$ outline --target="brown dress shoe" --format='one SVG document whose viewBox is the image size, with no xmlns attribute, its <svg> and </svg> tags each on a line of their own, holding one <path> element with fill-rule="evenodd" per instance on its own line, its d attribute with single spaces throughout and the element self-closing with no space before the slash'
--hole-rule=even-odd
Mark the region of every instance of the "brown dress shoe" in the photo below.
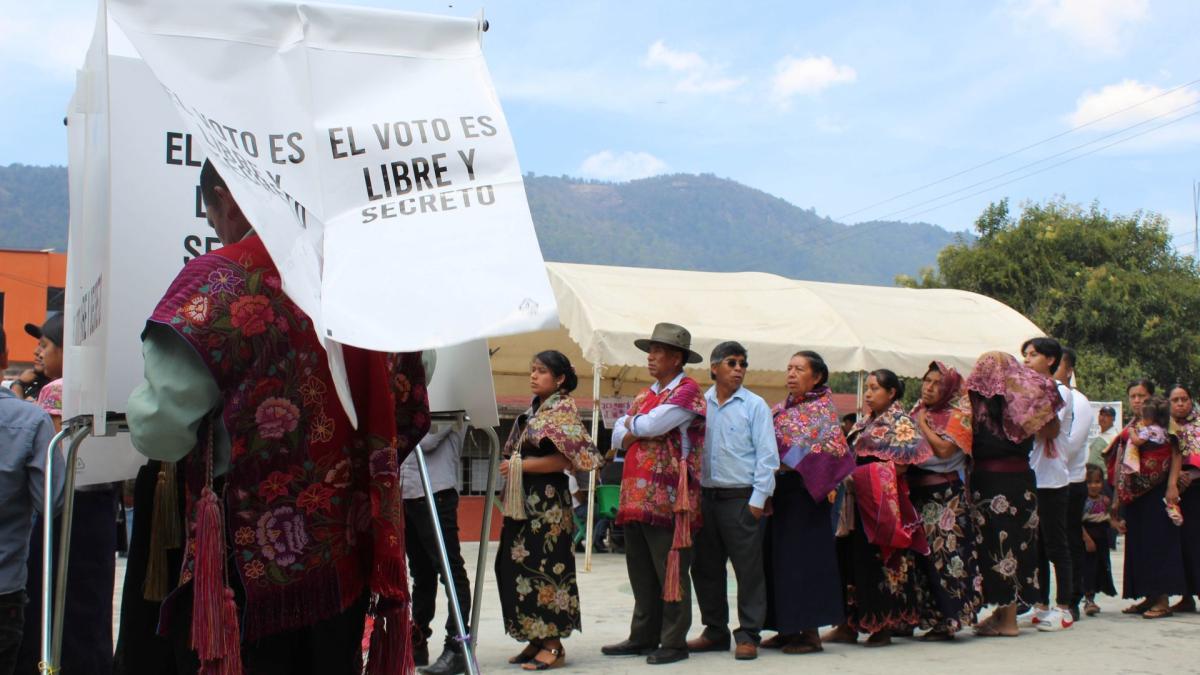
<svg viewBox="0 0 1200 675">
<path fill-rule="evenodd" d="M 758 652 L 758 648 L 756 644 L 752 642 L 746 642 L 742 643 L 737 643 L 735 650 L 735 660 L 753 660 L 757 658 Z"/>
<path fill-rule="evenodd" d="M 730 646 L 728 636 L 723 640 L 714 640 L 702 634 L 697 638 L 687 641 L 687 650 L 692 653 L 728 651 Z"/>
</svg>

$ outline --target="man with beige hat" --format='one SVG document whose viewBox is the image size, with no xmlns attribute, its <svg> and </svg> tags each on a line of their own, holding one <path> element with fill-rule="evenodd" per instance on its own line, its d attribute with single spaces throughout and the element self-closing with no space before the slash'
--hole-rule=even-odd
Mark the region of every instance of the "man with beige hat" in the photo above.
<svg viewBox="0 0 1200 675">
<path fill-rule="evenodd" d="M 615 422 L 612 444 L 626 449 L 617 524 L 624 526 L 627 568 L 635 601 L 629 639 L 602 649 L 609 656 L 646 655 L 649 664 L 671 663 L 688 658 L 686 635 L 692 621 L 688 568 L 691 560 L 692 538 L 700 527 L 699 484 L 705 429 L 705 399 L 699 384 L 683 373 L 684 364 L 701 362 L 703 358 L 691 348 L 691 335 L 683 326 L 659 322 L 649 339 L 637 339 L 634 344 L 647 354 L 647 369 L 656 382 L 638 394 L 626 415 Z"/>
</svg>

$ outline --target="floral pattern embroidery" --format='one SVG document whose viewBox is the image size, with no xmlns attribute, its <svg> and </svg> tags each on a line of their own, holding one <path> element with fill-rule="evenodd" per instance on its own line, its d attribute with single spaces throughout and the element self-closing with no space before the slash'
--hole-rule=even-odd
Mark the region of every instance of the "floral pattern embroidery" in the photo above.
<svg viewBox="0 0 1200 675">
<path fill-rule="evenodd" d="M 930 553 L 919 560 L 917 583 L 924 589 L 920 624 L 924 628 L 941 628 L 955 632 L 963 627 L 974 623 L 981 604 L 979 589 L 982 585 L 978 565 L 977 547 L 980 540 L 966 496 L 961 483 L 949 485 L 912 488 L 912 499 L 919 512 L 930 547 Z"/>
</svg>

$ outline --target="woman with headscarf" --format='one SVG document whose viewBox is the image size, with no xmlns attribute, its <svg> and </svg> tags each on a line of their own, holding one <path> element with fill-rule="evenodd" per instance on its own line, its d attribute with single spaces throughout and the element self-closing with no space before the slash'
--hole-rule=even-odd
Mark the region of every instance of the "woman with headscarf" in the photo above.
<svg viewBox="0 0 1200 675">
<path fill-rule="evenodd" d="M 929 554 L 929 549 L 919 517 L 909 499 L 907 482 L 902 478 L 905 469 L 929 460 L 933 455 L 931 447 L 900 403 L 905 387 L 894 372 L 882 368 L 868 374 L 864 397 L 870 415 L 854 425 L 848 439 L 858 465 L 851 475 L 845 508 L 854 508 L 853 530 L 839 540 L 839 557 L 846 597 L 846 621 L 826 635 L 830 641 L 854 643 L 860 632 L 870 633 L 866 646 L 890 645 L 893 633 L 910 631 L 919 621 L 919 599 L 914 577 L 915 558 L 913 554 Z"/>
<path fill-rule="evenodd" d="M 1037 601 L 1039 585 L 1037 541 L 1038 525 L 1035 476 L 1028 462 L 1035 434 L 1057 432 L 1056 413 L 1064 404 L 1054 382 L 1019 363 L 1013 356 L 1002 352 L 988 352 L 980 357 L 966 383 L 972 411 L 972 465 L 970 480 L 975 522 L 980 534 L 977 552 L 982 576 L 982 603 L 997 605 L 997 609 L 974 629 L 977 635 L 987 637 L 1018 635 L 1017 602 L 1031 605 Z"/>
<path fill-rule="evenodd" d="M 1170 609 L 1174 612 L 1195 612 L 1196 608 L 1194 596 L 1200 593 L 1200 484 L 1200 435 L 1200 416 L 1197 412 L 1189 386 L 1177 383 L 1168 392 L 1171 414 L 1171 432 L 1178 440 L 1178 454 L 1174 457 L 1168 484 L 1166 500 L 1170 503 L 1178 505 L 1183 519 L 1180 533 L 1186 586 L 1184 597 Z"/>
<path fill-rule="evenodd" d="M 977 534 L 964 481 L 972 446 L 971 409 L 961 375 L 954 369 L 937 360 L 930 366 L 922 381 L 921 398 L 910 414 L 933 451 L 933 458 L 909 469 L 906 475 L 914 508 L 921 517 L 930 550 L 928 555 L 918 556 L 918 583 L 924 592 L 919 625 L 928 630 L 920 639 L 926 641 L 950 640 L 961 627 L 974 624 L 981 600 L 977 552 Z"/>
<path fill-rule="evenodd" d="M 788 397 L 772 409 L 780 462 L 764 551 L 767 585 L 768 611 L 765 626 L 779 633 L 761 644 L 765 648 L 780 648 L 786 654 L 804 654 L 823 650 L 817 627 L 839 623 L 845 618 L 834 535 L 831 525 L 831 495 L 856 465 L 842 430 L 827 382 L 829 370 L 819 354 L 803 350 L 792 357 L 787 366 Z"/>
<path fill-rule="evenodd" d="M 529 645 L 509 661 L 528 670 L 544 670 L 563 666 L 566 658 L 561 640 L 581 628 L 580 607 L 572 543 L 574 528 L 567 470 L 589 471 L 598 468 L 602 462 L 583 424 L 571 394 L 579 382 L 567 356 L 549 349 L 536 355 L 531 364 L 530 386 L 534 397 L 529 409 L 517 419 L 506 443 L 501 472 L 507 479 L 503 501 L 504 521 L 495 565 L 505 630 L 512 637 Z"/>
</svg>

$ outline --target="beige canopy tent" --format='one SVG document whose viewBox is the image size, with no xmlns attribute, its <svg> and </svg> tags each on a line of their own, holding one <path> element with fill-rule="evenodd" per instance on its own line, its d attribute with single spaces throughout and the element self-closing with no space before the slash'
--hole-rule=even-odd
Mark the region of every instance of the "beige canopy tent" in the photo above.
<svg viewBox="0 0 1200 675">
<path fill-rule="evenodd" d="M 683 325 L 693 333 L 693 349 L 705 356 L 719 342 L 736 339 L 748 349 L 751 368 L 745 383 L 771 401 L 782 399 L 783 371 L 795 350 L 810 349 L 821 354 L 833 372 L 860 372 L 887 367 L 902 376 L 921 377 L 932 360 L 941 360 L 967 374 L 980 354 L 995 349 L 1015 354 L 1024 340 L 1044 333 L 1023 315 L 1000 302 L 975 293 L 948 289 L 925 290 L 801 281 L 759 272 L 717 273 L 556 263 L 546 265 L 558 306 L 561 329 L 490 340 L 493 374 L 499 395 L 528 394 L 529 361 L 534 353 L 549 348 L 562 350 L 577 367 L 582 391 L 590 383 L 595 400 L 616 394 L 633 395 L 649 378 L 644 367 L 646 355 L 634 346 L 634 339 L 647 337 L 656 322 L 667 321 Z M 591 567 L 591 507 L 589 503 L 587 555 L 586 569 Z M 599 415 L 592 415 L 593 435 L 598 431 Z"/>
</svg>

